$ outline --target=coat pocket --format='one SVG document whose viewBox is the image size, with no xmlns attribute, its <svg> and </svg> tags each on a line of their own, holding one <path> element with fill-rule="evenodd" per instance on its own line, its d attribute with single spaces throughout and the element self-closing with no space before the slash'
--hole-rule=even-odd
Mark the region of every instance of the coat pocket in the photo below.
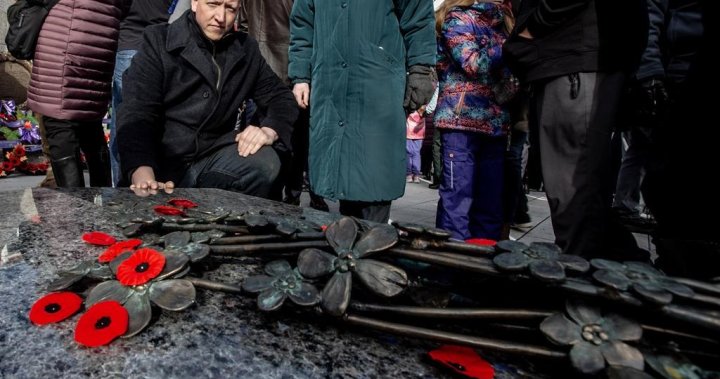
<svg viewBox="0 0 720 379">
<path fill-rule="evenodd" d="M 470 159 L 470 153 L 462 151 L 447 149 L 443 158 L 445 163 L 444 168 L 449 174 L 449 183 L 450 189 L 454 190 L 457 186 L 461 186 L 465 180 L 467 163 Z"/>
</svg>

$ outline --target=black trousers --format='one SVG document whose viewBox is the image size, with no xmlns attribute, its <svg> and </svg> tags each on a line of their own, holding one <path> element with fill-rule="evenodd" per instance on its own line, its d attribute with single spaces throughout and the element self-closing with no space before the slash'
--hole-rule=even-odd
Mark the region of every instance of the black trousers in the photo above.
<svg viewBox="0 0 720 379">
<path fill-rule="evenodd" d="M 106 187 L 111 185 L 110 176 L 109 155 L 108 148 L 102 126 L 102 120 L 82 121 L 61 120 L 43 115 L 43 120 L 52 161 L 57 161 L 71 157 L 77 157 L 79 166 L 79 156 L 80 149 L 84 153 L 90 174 L 91 187 Z"/>
<path fill-rule="evenodd" d="M 591 258 L 598 257 L 626 260 L 649 258 L 642 257 L 633 235 L 624 229 L 611 212 L 611 196 L 609 182 L 615 182 L 610 177 L 610 141 L 612 128 L 616 125 L 621 95 L 625 84 L 626 74 L 619 73 L 580 73 L 558 77 L 535 85 L 534 107 L 539 137 L 542 172 L 557 244 L 567 253 Z"/>
<path fill-rule="evenodd" d="M 347 216 L 355 217 L 366 220 L 381 223 L 388 223 L 391 206 L 391 201 L 368 202 L 358 201 L 339 200 L 340 205 L 339 210 L 342 215 Z"/>
</svg>

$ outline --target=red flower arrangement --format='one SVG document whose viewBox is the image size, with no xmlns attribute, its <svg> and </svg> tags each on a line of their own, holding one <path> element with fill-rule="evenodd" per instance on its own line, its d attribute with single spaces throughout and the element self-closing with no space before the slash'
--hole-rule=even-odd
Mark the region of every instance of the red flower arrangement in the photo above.
<svg viewBox="0 0 720 379">
<path fill-rule="evenodd" d="M 74 337 L 77 342 L 85 346 L 94 347 L 105 345 L 111 342 L 118 337 L 126 333 L 129 323 L 129 316 L 127 311 L 120 303 L 111 300 L 97 303 L 88 309 L 86 313 L 82 315 L 77 324 Z"/>
<path fill-rule="evenodd" d="M 148 248 L 144 248 L 138 250 L 120 264 L 117 269 L 116 277 L 121 284 L 127 286 L 135 286 L 145 284 L 159 275 L 163 270 L 165 263 L 165 256 L 154 250 Z"/>
<path fill-rule="evenodd" d="M 187 209 L 188 208 L 194 208 L 198 206 L 198 205 L 190 200 L 186 199 L 179 198 L 175 198 L 168 201 L 168 205 L 169 204 L 173 206 Z"/>
<path fill-rule="evenodd" d="M 157 212 L 157 213 L 162 215 L 179 216 L 184 216 L 185 212 L 181 209 L 170 206 L 163 205 L 159 205 L 152 208 Z"/>
<path fill-rule="evenodd" d="M 83 301 L 81 297 L 72 292 L 55 292 L 44 296 L 36 301 L 31 308 L 29 315 L 30 321 L 37 325 L 42 325 L 59 322 L 68 318 L 80 310 Z"/>
<path fill-rule="evenodd" d="M 82 234 L 82 240 L 90 244 L 104 246 L 108 246 L 112 245 L 116 242 L 115 238 L 105 233 L 101 232 L 90 232 Z"/>
<path fill-rule="evenodd" d="M 17 144 L 11 151 L 6 153 L 5 156 L 6 160 L 0 163 L 0 177 L 6 176 L 12 173 L 16 170 L 28 174 L 44 174 L 48 168 L 48 163 L 31 163 L 27 160 L 25 147 L 21 144 Z"/>
<path fill-rule="evenodd" d="M 107 263 L 112 261 L 119 255 L 127 251 L 130 251 L 141 245 L 143 241 L 139 239 L 128 239 L 130 240 L 119 241 L 115 243 L 110 246 L 97 258 L 100 263 Z"/>
<path fill-rule="evenodd" d="M 432 360 L 442 365 L 451 369 L 456 373 L 467 377 L 481 379 L 492 379 L 494 376 L 494 368 L 487 361 L 483 359 L 471 348 L 462 346 L 445 345 L 428 353 Z"/>
<path fill-rule="evenodd" d="M 498 243 L 495 240 L 478 238 L 470 238 L 472 239 L 468 239 L 464 242 L 471 244 L 482 246 L 494 246 Z"/>
</svg>

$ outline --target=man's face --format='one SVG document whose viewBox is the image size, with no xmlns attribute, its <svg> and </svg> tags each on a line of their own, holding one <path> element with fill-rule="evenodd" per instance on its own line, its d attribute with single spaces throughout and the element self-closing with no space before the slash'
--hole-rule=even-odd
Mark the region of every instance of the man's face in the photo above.
<svg viewBox="0 0 720 379">
<path fill-rule="evenodd" d="M 237 14 L 240 0 L 192 0 L 192 10 L 195 14 L 196 20 L 206 37 L 212 41 L 218 41 L 232 28 Z"/>
</svg>

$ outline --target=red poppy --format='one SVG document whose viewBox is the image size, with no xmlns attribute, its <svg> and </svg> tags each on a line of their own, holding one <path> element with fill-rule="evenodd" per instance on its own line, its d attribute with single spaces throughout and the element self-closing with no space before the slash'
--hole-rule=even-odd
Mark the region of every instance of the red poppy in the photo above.
<svg viewBox="0 0 720 379">
<path fill-rule="evenodd" d="M 185 215 L 184 211 L 181 209 L 176 208 L 171 206 L 159 205 L 152 208 L 158 213 L 164 215 L 169 215 L 173 216 L 180 215 Z"/>
<path fill-rule="evenodd" d="M 158 276 L 164 267 L 165 263 L 165 256 L 154 250 L 149 248 L 144 248 L 138 250 L 125 260 L 118 266 L 116 275 L 121 284 L 128 286 L 135 286 L 144 284 Z"/>
<path fill-rule="evenodd" d="M 168 201 L 168 205 L 169 204 L 176 207 L 186 208 L 194 208 L 198 206 L 198 205 L 190 200 L 186 199 L 179 198 L 175 198 Z"/>
<path fill-rule="evenodd" d="M 3 171 L 9 173 L 13 171 L 14 167 L 9 161 L 5 161 L 0 164 Z"/>
<path fill-rule="evenodd" d="M 90 347 L 95 347 L 108 344 L 116 338 L 126 333 L 129 322 L 129 316 L 127 310 L 119 303 L 115 301 L 103 301 L 97 303 L 88 309 L 86 313 L 81 316 L 77 324 L 75 331 L 75 340 L 81 344 Z"/>
<path fill-rule="evenodd" d="M 21 144 L 19 144 L 14 147 L 12 152 L 16 155 L 16 156 L 21 157 L 26 155 L 26 151 L 23 145 Z"/>
<path fill-rule="evenodd" d="M 75 314 L 81 307 L 83 301 L 81 297 L 72 292 L 55 292 L 44 296 L 36 301 L 33 305 L 29 313 L 29 317 L 31 322 L 37 325 L 43 325 L 51 323 L 55 323 L 66 319 Z"/>
<path fill-rule="evenodd" d="M 468 239 L 464 242 L 471 244 L 483 246 L 494 246 L 498 243 L 494 240 L 478 238 L 470 238 L 472 239 Z"/>
<path fill-rule="evenodd" d="M 90 244 L 102 246 L 110 246 L 116 242 L 115 238 L 105 233 L 101 232 L 90 232 L 82 234 L 83 241 Z"/>
<path fill-rule="evenodd" d="M 110 246 L 97 258 L 100 263 L 106 263 L 111 261 L 124 252 L 132 250 L 143 243 L 143 241 L 139 239 L 128 239 L 130 240 L 121 241 L 117 242 Z"/>
<path fill-rule="evenodd" d="M 324 232 L 327 230 L 328 226 L 326 225 L 322 225 L 321 227 L 321 231 Z"/>
<path fill-rule="evenodd" d="M 444 345 L 439 348 L 428 353 L 431 359 L 451 369 L 455 372 L 464 376 L 472 378 L 485 379 L 492 379 L 494 376 L 494 368 L 486 361 L 477 354 L 472 348 L 462 346 Z"/>
</svg>

